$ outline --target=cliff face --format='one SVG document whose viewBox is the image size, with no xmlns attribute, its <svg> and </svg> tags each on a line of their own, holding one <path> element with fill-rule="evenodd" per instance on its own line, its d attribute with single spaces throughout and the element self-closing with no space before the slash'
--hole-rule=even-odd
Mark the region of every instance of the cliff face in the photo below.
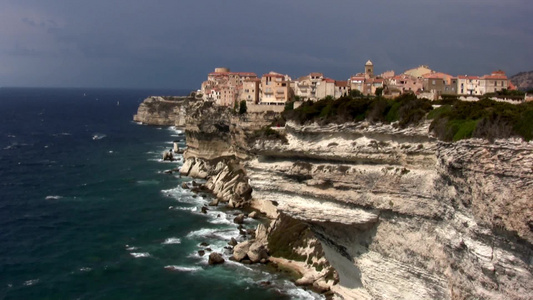
<svg viewBox="0 0 533 300">
<path fill-rule="evenodd" d="M 490 142 L 473 139 L 450 143 L 439 142 L 429 135 L 427 123 L 414 128 L 400 129 L 387 125 L 376 126 L 365 123 L 322 126 L 300 126 L 289 122 L 279 133 L 286 138 L 249 141 L 253 131 L 270 120 L 262 116 L 252 124 L 210 104 L 198 104 L 188 115 L 186 132 L 189 149 L 185 153 L 186 162 L 181 173 L 208 179 L 208 185 L 218 197 L 235 206 L 252 205 L 277 220 L 269 230 L 270 250 L 297 257 L 299 253 L 307 253 L 305 261 L 311 267 L 324 256 L 336 271 L 340 282 L 332 287 L 333 292 L 347 299 L 456 299 L 475 298 L 498 299 L 532 299 L 533 227 L 533 143 L 510 139 Z M 305 240 L 293 249 L 280 249 L 280 224 L 291 224 L 290 229 L 305 224 L 294 236 L 305 236 Z M 319 279 L 331 286 L 335 281 L 330 271 L 322 271 Z M 304 235 L 309 228 L 316 239 Z"/>
<path fill-rule="evenodd" d="M 531 270 L 533 237 L 531 230 L 533 183 L 533 144 L 515 140 L 503 140 L 492 144 L 482 140 L 464 140 L 454 144 L 442 143 L 427 136 L 427 125 L 403 130 L 396 129 L 391 126 L 371 126 L 367 124 L 322 127 L 316 126 L 299 126 L 289 123 L 286 128 L 288 143 L 272 141 L 257 141 L 254 147 L 258 154 L 258 159 L 247 162 L 246 167 L 255 198 L 278 201 L 278 210 L 292 217 L 307 222 L 321 242 L 328 260 L 339 274 L 340 284 L 333 289 L 347 298 L 390 299 L 442 299 L 478 297 L 496 299 L 530 299 L 528 292 L 533 288 Z"/>
<path fill-rule="evenodd" d="M 153 97 L 146 98 L 140 105 L 137 112 L 133 117 L 134 121 L 150 125 L 165 126 L 179 126 L 181 127 L 185 125 L 185 112 L 189 101 L 195 101 L 191 98 L 187 97 L 171 97 L 151 96 Z"/>
</svg>

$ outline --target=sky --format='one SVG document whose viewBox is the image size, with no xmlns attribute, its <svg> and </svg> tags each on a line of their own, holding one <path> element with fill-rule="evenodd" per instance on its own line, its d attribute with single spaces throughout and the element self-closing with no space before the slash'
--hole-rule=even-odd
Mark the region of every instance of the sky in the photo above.
<svg viewBox="0 0 533 300">
<path fill-rule="evenodd" d="M 268 1 L 238 0 L 0 0 L 0 86 L 27 87 L 96 87 L 197 89 L 215 67 L 227 67 L 234 71 L 253 72 L 259 75 L 274 71 L 296 78 L 312 72 L 320 72 L 331 79 L 344 80 L 355 73 L 363 72 L 365 61 L 373 60 L 376 75 L 389 69 L 398 73 L 423 64 L 435 70 L 455 75 L 484 75 L 500 68 L 510 76 L 522 71 L 533 71 L 533 2 L 529 0 L 275 0 Z"/>
</svg>

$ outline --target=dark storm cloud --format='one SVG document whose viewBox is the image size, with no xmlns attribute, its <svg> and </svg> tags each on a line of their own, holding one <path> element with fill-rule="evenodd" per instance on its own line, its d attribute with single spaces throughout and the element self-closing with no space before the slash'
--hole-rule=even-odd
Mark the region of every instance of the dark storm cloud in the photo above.
<svg viewBox="0 0 533 300">
<path fill-rule="evenodd" d="M 500 68 L 510 74 L 533 69 L 533 22 L 531 18 L 533 7 L 528 0 L 439 1 L 423 0 L 386 1 L 320 1 L 316 0 L 298 1 L 221 1 L 217 0 L 153 1 L 130 0 L 92 1 L 22 1 L 6 0 L 0 6 L 0 86 L 56 86 L 159 87 L 197 88 L 208 72 L 218 66 L 226 66 L 237 71 L 251 71 L 260 74 L 273 70 L 297 77 L 313 71 L 319 71 L 332 78 L 343 79 L 361 70 L 361 66 L 368 58 L 374 61 L 377 72 L 393 69 L 397 72 L 426 63 L 434 69 L 453 74 L 484 74 Z"/>
</svg>

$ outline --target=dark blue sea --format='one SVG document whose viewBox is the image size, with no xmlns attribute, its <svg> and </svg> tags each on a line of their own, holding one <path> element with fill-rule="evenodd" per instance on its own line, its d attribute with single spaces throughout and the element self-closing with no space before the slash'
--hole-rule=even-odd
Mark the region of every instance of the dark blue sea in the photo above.
<svg viewBox="0 0 533 300">
<path fill-rule="evenodd" d="M 179 162 L 161 162 L 161 153 L 172 147 L 172 141 L 181 137 L 183 133 L 177 128 L 143 126 L 131 121 L 141 100 L 150 95 L 184 95 L 189 91 L 171 90 L 57 89 L 0 88 L 0 299 L 301 299 L 316 299 L 317 295 L 294 286 L 285 275 L 269 272 L 268 267 L 243 265 L 226 260 L 225 265 L 207 266 L 207 256 L 199 256 L 197 251 L 206 247 L 199 244 L 205 241 L 213 251 L 223 252 L 230 238 L 240 236 L 237 227 L 231 221 L 235 212 L 221 208 L 202 215 L 198 208 L 210 201 L 209 195 L 197 195 L 181 188 L 181 182 L 193 180 L 163 171 L 181 166 Z"/>
</svg>

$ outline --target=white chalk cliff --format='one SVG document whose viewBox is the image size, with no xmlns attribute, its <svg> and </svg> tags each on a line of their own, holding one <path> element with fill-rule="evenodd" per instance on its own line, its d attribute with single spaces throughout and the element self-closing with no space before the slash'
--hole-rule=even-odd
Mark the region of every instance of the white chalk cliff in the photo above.
<svg viewBox="0 0 533 300">
<path fill-rule="evenodd" d="M 306 236 L 307 249 L 320 246 L 318 257 L 307 257 L 307 263 L 316 262 L 323 254 L 338 274 L 339 281 L 322 278 L 322 283 L 328 285 L 337 297 L 347 299 L 533 299 L 533 143 L 517 139 L 497 140 L 493 142 L 477 139 L 462 140 L 454 143 L 439 142 L 428 133 L 429 123 L 403 129 L 388 125 L 374 125 L 365 123 L 320 126 L 316 125 L 301 126 L 290 122 L 280 130 L 283 139 L 246 139 L 251 133 L 270 121 L 256 116 L 254 126 L 243 117 L 236 117 L 212 105 L 198 103 L 189 108 L 186 131 L 188 148 L 185 154 L 186 161 L 181 173 L 208 179 L 208 185 L 221 200 L 235 206 L 252 205 L 274 218 L 288 218 L 302 222 L 309 228 L 317 242 Z M 274 221 L 267 232 L 274 233 L 281 221 Z"/>
</svg>

